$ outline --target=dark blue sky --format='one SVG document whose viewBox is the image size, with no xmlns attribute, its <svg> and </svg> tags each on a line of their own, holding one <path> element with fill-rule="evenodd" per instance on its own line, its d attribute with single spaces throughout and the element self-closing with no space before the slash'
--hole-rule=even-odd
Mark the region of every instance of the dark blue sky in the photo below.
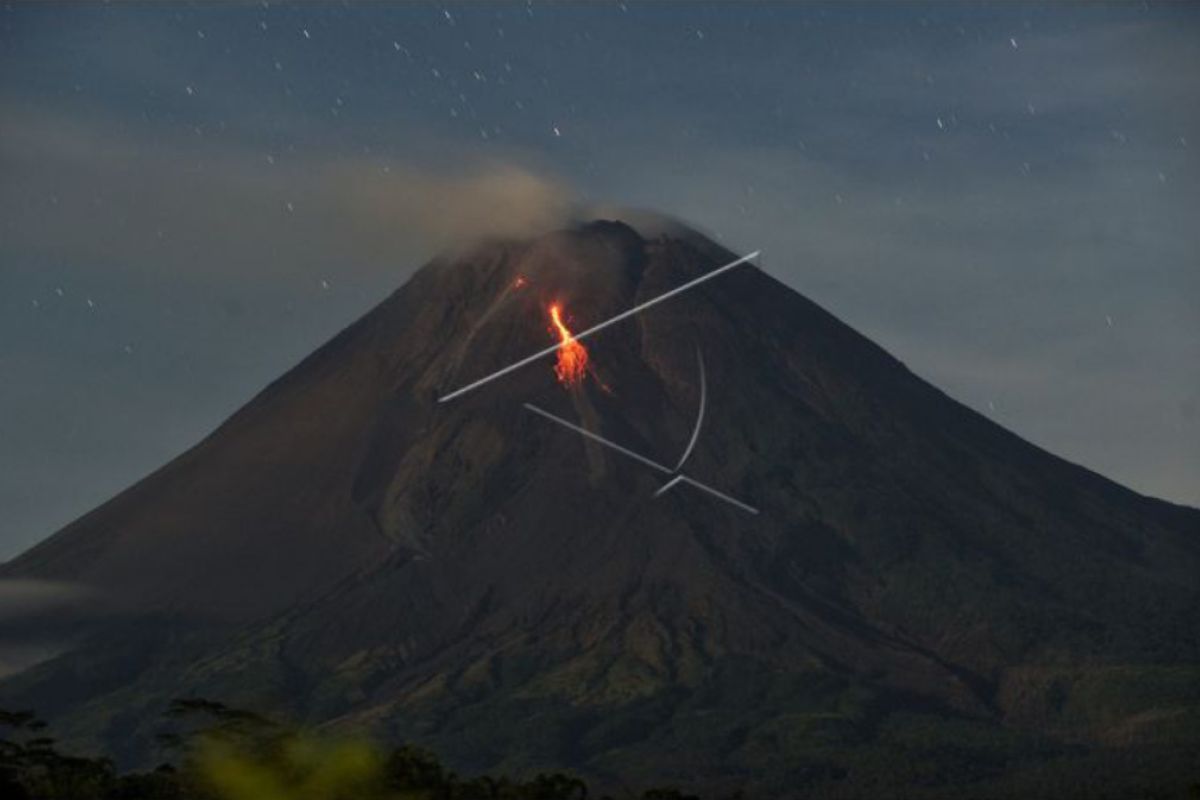
<svg viewBox="0 0 1200 800">
<path fill-rule="evenodd" d="M 554 225 L 568 207 L 617 205 L 656 208 L 690 221 L 740 251 L 763 248 L 763 267 L 881 343 L 926 379 L 1036 443 L 1144 492 L 1200 504 L 1200 243 L 1196 148 L 1200 143 L 1200 11 L 1187 4 L 1074 5 L 488 4 L 403 5 L 5 5 L 0 13 L 0 556 L 11 556 L 193 444 L 262 386 L 393 289 L 436 250 L 479 231 L 520 231 Z"/>
</svg>

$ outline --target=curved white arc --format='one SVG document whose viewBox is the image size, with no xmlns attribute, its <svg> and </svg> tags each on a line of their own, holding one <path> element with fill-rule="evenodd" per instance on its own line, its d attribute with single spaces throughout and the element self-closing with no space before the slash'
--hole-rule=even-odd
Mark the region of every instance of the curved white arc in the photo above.
<svg viewBox="0 0 1200 800">
<path fill-rule="evenodd" d="M 524 407 L 529 411 L 578 433 L 658 471 L 671 475 L 672 470 L 652 460 L 601 436 L 532 404 L 525 402 Z M 752 514 L 759 514 L 757 509 L 730 496 L 681 473 L 677 473 L 662 487 L 655 493 L 654 497 L 660 497 L 673 487 L 682 484 L 690 485 Z"/>
<path fill-rule="evenodd" d="M 706 409 L 706 376 L 705 367 L 700 348 L 697 346 L 696 352 L 700 377 L 700 399 L 697 419 L 689 441 L 681 457 L 674 468 L 675 473 L 680 470 L 693 450 L 697 442 Z"/>
</svg>

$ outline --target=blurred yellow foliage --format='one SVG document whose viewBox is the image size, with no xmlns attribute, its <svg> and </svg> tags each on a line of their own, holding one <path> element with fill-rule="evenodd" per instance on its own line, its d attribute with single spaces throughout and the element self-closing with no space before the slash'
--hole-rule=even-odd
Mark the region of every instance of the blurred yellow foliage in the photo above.
<svg viewBox="0 0 1200 800">
<path fill-rule="evenodd" d="M 240 749 L 232 742 L 213 738 L 203 743 L 196 755 L 196 764 L 203 779 L 222 800 L 362 800 L 366 798 L 401 798 L 397 794 L 386 792 L 384 776 L 384 759 L 377 749 L 364 742 L 348 741 L 330 742 L 303 735 L 293 737 L 267 752 Z"/>
</svg>

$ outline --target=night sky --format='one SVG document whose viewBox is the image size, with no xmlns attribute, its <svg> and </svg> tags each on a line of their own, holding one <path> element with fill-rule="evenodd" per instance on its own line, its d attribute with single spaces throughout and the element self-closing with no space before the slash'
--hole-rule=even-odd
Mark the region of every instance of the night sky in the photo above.
<svg viewBox="0 0 1200 800">
<path fill-rule="evenodd" d="M 552 228 L 572 208 L 624 206 L 657 209 L 690 222 L 738 252 L 763 249 L 762 267 L 869 336 L 946 392 L 1037 444 L 1145 493 L 1200 505 L 1200 92 L 1200 7 L 1193 5 L 746 5 L 625 2 L 589 5 L 501 4 L 324 5 L 10 4 L 0 13 L 0 558 L 10 557 L 190 447 L 263 386 L 388 294 L 438 250 L 475 234 Z"/>
</svg>

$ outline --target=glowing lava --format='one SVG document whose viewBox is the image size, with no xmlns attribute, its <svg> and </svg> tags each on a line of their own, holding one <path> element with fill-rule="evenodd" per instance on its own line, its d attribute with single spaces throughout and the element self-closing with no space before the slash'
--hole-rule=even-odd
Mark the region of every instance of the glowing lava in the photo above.
<svg viewBox="0 0 1200 800">
<path fill-rule="evenodd" d="M 557 360 L 555 372 L 559 382 L 568 387 L 576 386 L 584 379 L 588 368 L 588 353 L 585 347 L 576 340 L 561 319 L 561 304 L 555 303 L 549 307 L 550 315 L 561 342 L 557 350 Z"/>
</svg>

